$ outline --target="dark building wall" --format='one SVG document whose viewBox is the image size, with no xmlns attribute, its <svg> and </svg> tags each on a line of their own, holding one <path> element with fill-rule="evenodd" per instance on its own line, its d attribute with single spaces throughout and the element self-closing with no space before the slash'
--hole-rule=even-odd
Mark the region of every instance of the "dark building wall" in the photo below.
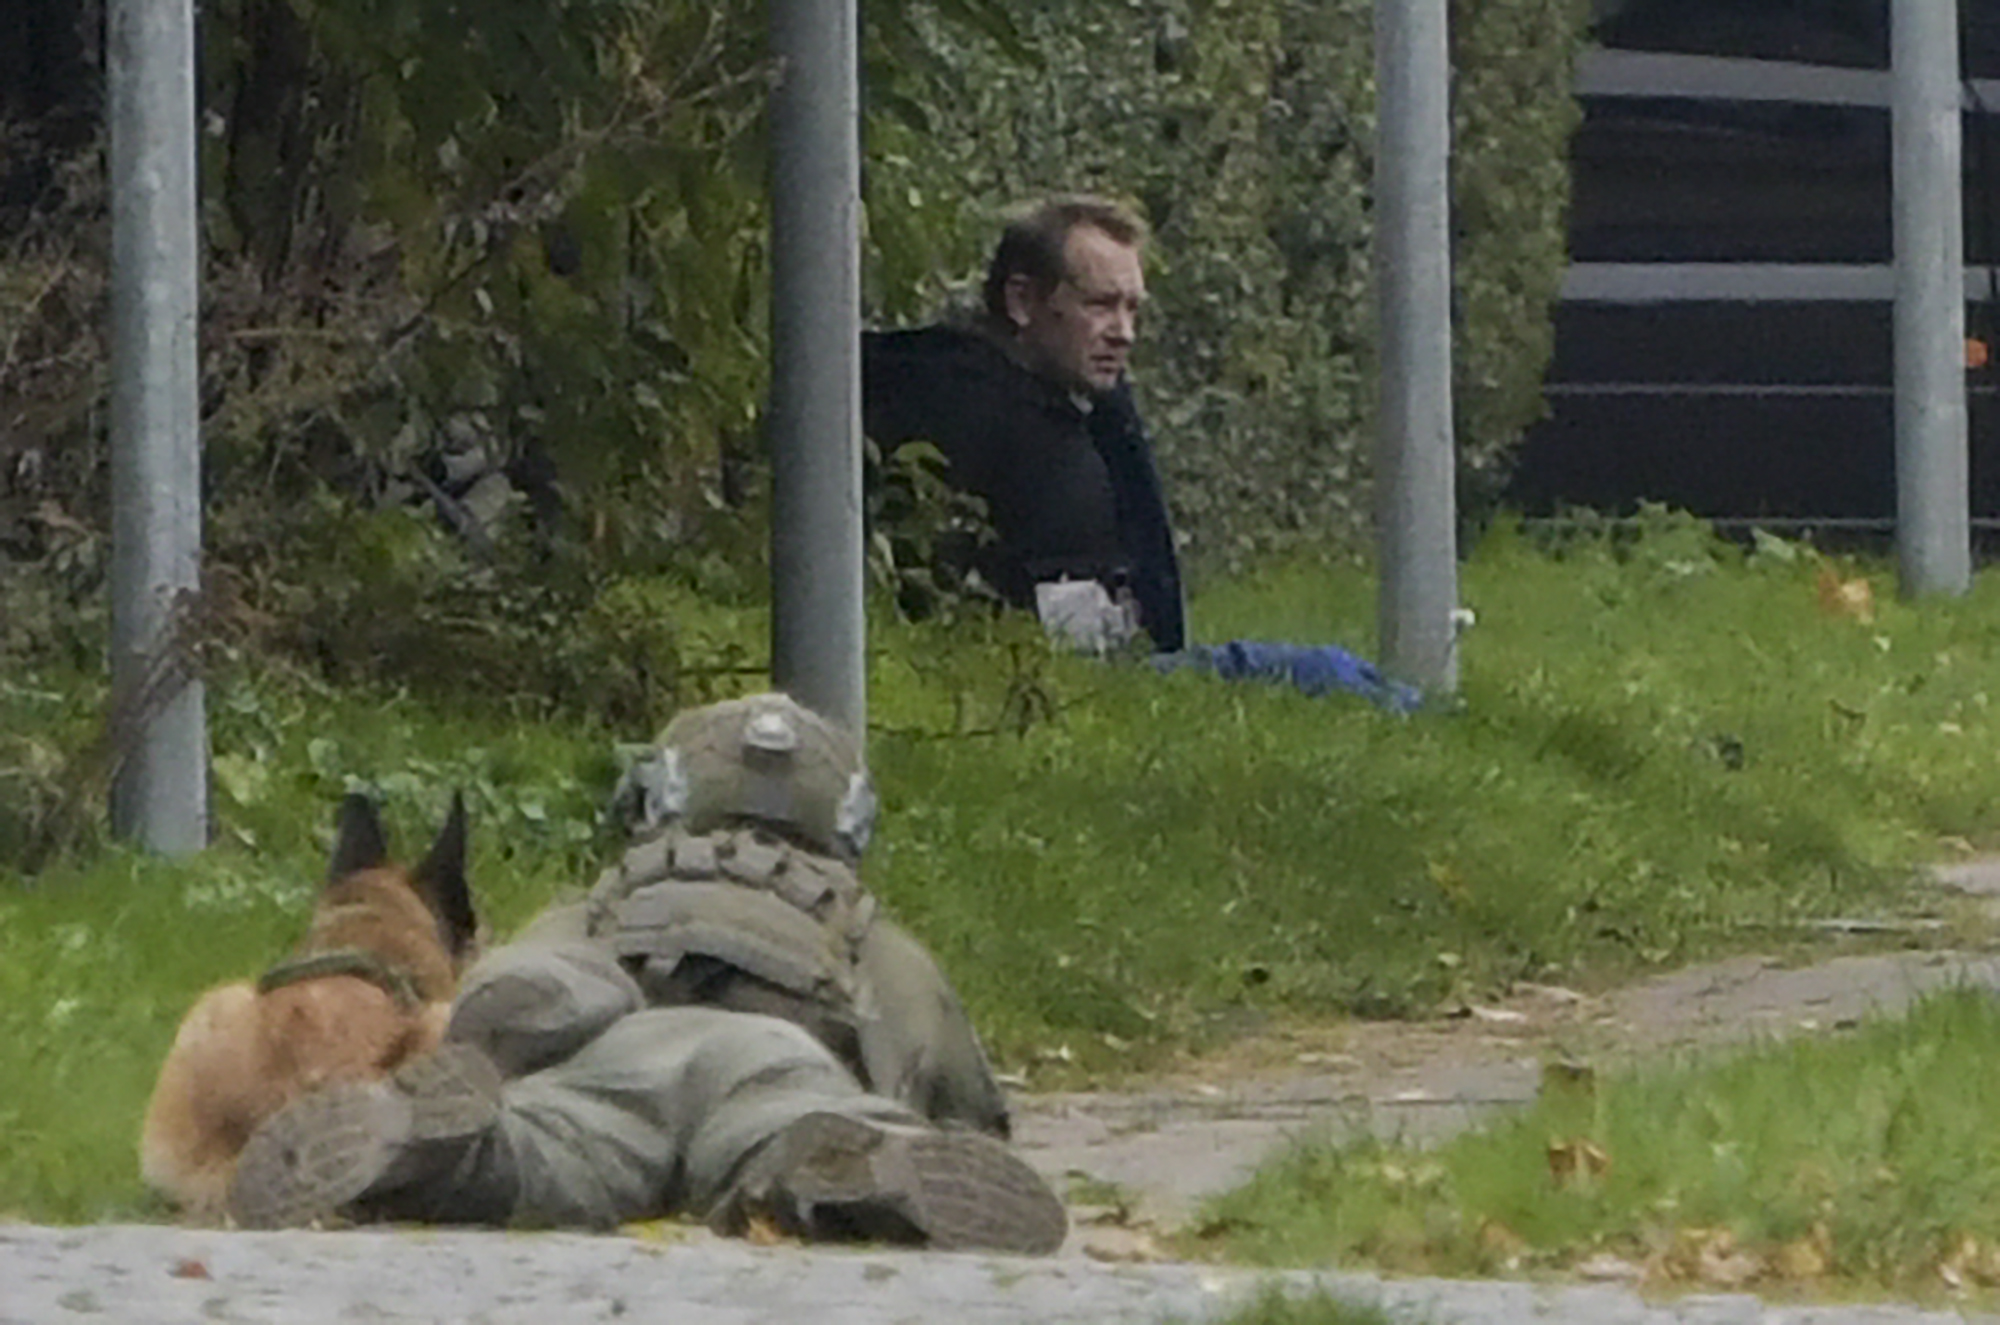
<svg viewBox="0 0 2000 1325">
<path fill-rule="evenodd" d="M 1714 517 L 1887 518 L 1894 513 L 1890 130 L 1882 77 L 1850 74 L 1810 90 L 1822 100 L 1772 100 L 1761 76 L 1756 97 L 1650 95 L 1629 61 L 1620 77 L 1595 80 L 1619 92 L 1584 96 L 1585 120 L 1574 140 L 1570 292 L 1556 313 L 1556 350 L 1547 385 L 1552 415 L 1525 440 L 1508 499 L 1534 514 L 1571 504 L 1626 511 L 1642 500 L 1663 501 Z M 1887 69 L 1887 0 L 1600 0 L 1599 37 L 1608 50 L 1782 61 L 1852 71 Z M 1969 263 L 2000 265 L 2000 116 L 1977 100 L 1965 120 L 1966 236 Z M 1998 368 L 1970 374 L 1974 515 L 2000 518 L 2000 410 L 1993 409 Z M 1962 0 L 1967 79 L 2000 78 L 2000 0 Z M 1980 286 L 1967 305 L 1970 334 L 2000 335 L 1994 294 Z M 1668 279 L 1664 264 L 1693 264 L 1694 280 Z"/>
</svg>

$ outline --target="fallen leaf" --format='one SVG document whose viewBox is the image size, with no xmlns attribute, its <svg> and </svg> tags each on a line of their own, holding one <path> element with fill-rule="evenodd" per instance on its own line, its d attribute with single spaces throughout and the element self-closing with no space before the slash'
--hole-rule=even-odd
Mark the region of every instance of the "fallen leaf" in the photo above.
<svg viewBox="0 0 2000 1325">
<path fill-rule="evenodd" d="M 1588 1139 L 1572 1138 L 1565 1140 L 1552 1140 L 1547 1147 L 1548 1165 L 1552 1178 L 1558 1187 L 1581 1186 L 1607 1174 L 1612 1159 L 1604 1149 Z"/>
<path fill-rule="evenodd" d="M 1154 1263 L 1168 1259 L 1150 1232 L 1140 1229 L 1118 1226 L 1093 1226 L 1079 1230 L 1078 1245 L 1086 1257 L 1105 1263 Z"/>
<path fill-rule="evenodd" d="M 1600 1282 L 1635 1281 L 1644 1277 L 1645 1271 L 1642 1266 L 1624 1258 L 1610 1253 L 1600 1253 L 1585 1260 L 1575 1267 L 1575 1273 L 1583 1279 Z"/>
<path fill-rule="evenodd" d="M 1725 1228 L 1692 1228 L 1679 1231 L 1673 1246 L 1660 1261 L 1659 1270 L 1673 1278 L 1725 1289 L 1740 1288 L 1763 1276 L 1768 1268 L 1761 1257 L 1738 1248 L 1733 1232 Z"/>
<path fill-rule="evenodd" d="M 1820 607 L 1830 615 L 1846 616 L 1863 624 L 1872 624 L 1875 619 L 1874 595 L 1871 582 L 1865 578 L 1843 579 L 1831 566 L 1822 565 L 1817 573 L 1816 586 Z"/>
<path fill-rule="evenodd" d="M 171 1269 L 170 1274 L 174 1277 L 183 1279 L 208 1280 L 212 1278 L 211 1273 L 203 1261 L 189 1258 L 177 1261 Z"/>
<path fill-rule="evenodd" d="M 1072 1225 L 1081 1227 L 1098 1225 L 1121 1226 L 1128 1224 L 1130 1219 L 1130 1209 L 1122 1205 L 1070 1205 L 1069 1215 Z"/>
<path fill-rule="evenodd" d="M 783 1244 L 790 1240 L 774 1221 L 763 1215 L 753 1215 L 749 1220 L 743 1232 L 743 1239 L 754 1246 L 767 1247 Z"/>
<path fill-rule="evenodd" d="M 1515 992 L 1563 1005 L 1573 1005 L 1584 1001 L 1584 995 L 1568 987 L 1530 982 L 1517 982 L 1512 986 Z"/>
<path fill-rule="evenodd" d="M 1955 1288 L 1962 1287 L 1967 1280 L 1986 1287 L 2000 1286 L 2000 1246 L 1985 1243 L 1971 1233 L 1964 1233 L 1947 1256 L 1940 1263 L 1938 1269 L 1941 1278 Z"/>
<path fill-rule="evenodd" d="M 1761 1259 L 1751 1253 L 1731 1251 L 1704 1256 L 1700 1262 L 1700 1277 L 1704 1283 L 1721 1288 L 1737 1288 L 1747 1285 L 1763 1275 L 1765 1267 Z"/>
<path fill-rule="evenodd" d="M 1505 1225 L 1495 1220 L 1488 1219 L 1481 1223 L 1478 1235 L 1481 1246 L 1488 1252 L 1505 1257 L 1516 1257 L 1528 1251 L 1528 1244 L 1523 1237 Z"/>
<path fill-rule="evenodd" d="M 1816 1279 L 1826 1274 L 1830 1267 L 1830 1260 L 1825 1250 L 1816 1238 L 1806 1237 L 1782 1245 L 1772 1257 L 1772 1268 L 1776 1274 L 1788 1279 L 1799 1280 Z"/>
</svg>

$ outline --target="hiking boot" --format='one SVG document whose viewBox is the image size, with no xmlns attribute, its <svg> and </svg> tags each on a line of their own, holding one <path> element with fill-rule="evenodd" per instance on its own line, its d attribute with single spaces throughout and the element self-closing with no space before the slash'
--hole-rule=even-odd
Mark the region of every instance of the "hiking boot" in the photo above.
<svg viewBox="0 0 2000 1325">
<path fill-rule="evenodd" d="M 1002 1143 L 979 1133 L 873 1121 L 829 1113 L 810 1113 L 786 1127 L 759 1152 L 710 1222 L 721 1232 L 740 1233 L 761 1216 L 785 1233 L 812 1241 L 885 1241 L 943 1249 L 1045 1254 L 1057 1250 L 1068 1232 L 1063 1204 L 1035 1170 Z"/>
<path fill-rule="evenodd" d="M 406 1064 L 386 1080 L 336 1083 L 299 1099 L 269 1118 L 254 1132 L 240 1155 L 229 1195 L 230 1213 L 241 1228 L 303 1227 L 348 1212 L 357 1202 L 415 1184 L 448 1178 L 498 1119 L 501 1076 L 489 1058 L 470 1046 L 449 1044 Z"/>
</svg>

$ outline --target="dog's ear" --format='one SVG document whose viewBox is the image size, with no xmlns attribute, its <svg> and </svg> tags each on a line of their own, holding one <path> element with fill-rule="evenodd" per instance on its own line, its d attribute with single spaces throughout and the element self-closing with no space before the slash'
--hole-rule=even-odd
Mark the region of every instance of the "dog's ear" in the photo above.
<svg viewBox="0 0 2000 1325">
<path fill-rule="evenodd" d="M 477 922 L 466 877 L 467 847 L 467 817 L 462 792 L 455 791 L 447 818 L 428 854 L 415 870 L 413 877 L 423 889 L 439 921 L 447 943 L 454 953 L 464 952 L 476 938 Z"/>
<path fill-rule="evenodd" d="M 359 871 L 382 865 L 388 858 L 385 837 L 375 805 L 365 794 L 349 793 L 343 800 L 337 815 L 336 837 L 327 875 L 329 882 L 337 881 Z"/>
</svg>

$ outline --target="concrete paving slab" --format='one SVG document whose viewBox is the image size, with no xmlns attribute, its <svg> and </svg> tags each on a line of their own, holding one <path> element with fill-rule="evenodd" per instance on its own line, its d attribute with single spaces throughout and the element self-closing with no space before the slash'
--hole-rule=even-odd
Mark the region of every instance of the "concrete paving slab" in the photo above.
<svg viewBox="0 0 2000 1325">
<path fill-rule="evenodd" d="M 1060 1188 L 1076 1178 L 1112 1184 L 1123 1190 L 1137 1222 L 1170 1225 L 1183 1221 L 1200 1200 L 1239 1184 L 1276 1153 L 1303 1137 L 1340 1138 L 1363 1135 L 1427 1145 L 1536 1098 L 1544 1061 L 1577 1058 L 1606 1068 L 1676 1050 L 1716 1050 L 1761 1039 L 1839 1032 L 1870 1016 L 1898 1015 L 1926 994 L 1954 986 L 2000 990 L 2000 956 L 1975 952 L 1909 950 L 1838 956 L 1804 966 L 1754 954 L 1680 970 L 1593 997 L 1531 985 L 1496 1005 L 1426 1022 L 1356 1023 L 1342 1029 L 1338 1052 L 1267 1046 L 1267 1062 L 1253 1070 L 1191 1071 L 1141 1090 L 1021 1096 L 1017 1101 L 1016 1141 L 1024 1156 Z"/>
<path fill-rule="evenodd" d="M 465 1322 L 469 1325 L 569 1325 L 607 1321 L 670 1321 L 677 1325 L 731 1325 L 808 1320 L 817 1325 L 912 1322 L 924 1325 L 1130 1325 L 1221 1320 L 1270 1283 L 1298 1295 L 1318 1289 L 1428 1325 L 2000 1325 L 2000 1318 L 1898 1307 L 1772 1307 L 1744 1295 L 1699 1296 L 1652 1304 L 1621 1288 L 1423 1280 L 1386 1281 L 1370 1276 L 1304 1272 L 1270 1274 L 1184 1265 L 1105 1266 L 1086 1261 L 770 1247 L 703 1238 L 667 1245 L 623 1236 L 529 1235 L 450 1230 L 245 1233 L 142 1226 L 67 1228 L 0 1226 L 0 1325 L 124 1325 L 212 1325 L 322 1325 L 327 1322 Z"/>
</svg>

